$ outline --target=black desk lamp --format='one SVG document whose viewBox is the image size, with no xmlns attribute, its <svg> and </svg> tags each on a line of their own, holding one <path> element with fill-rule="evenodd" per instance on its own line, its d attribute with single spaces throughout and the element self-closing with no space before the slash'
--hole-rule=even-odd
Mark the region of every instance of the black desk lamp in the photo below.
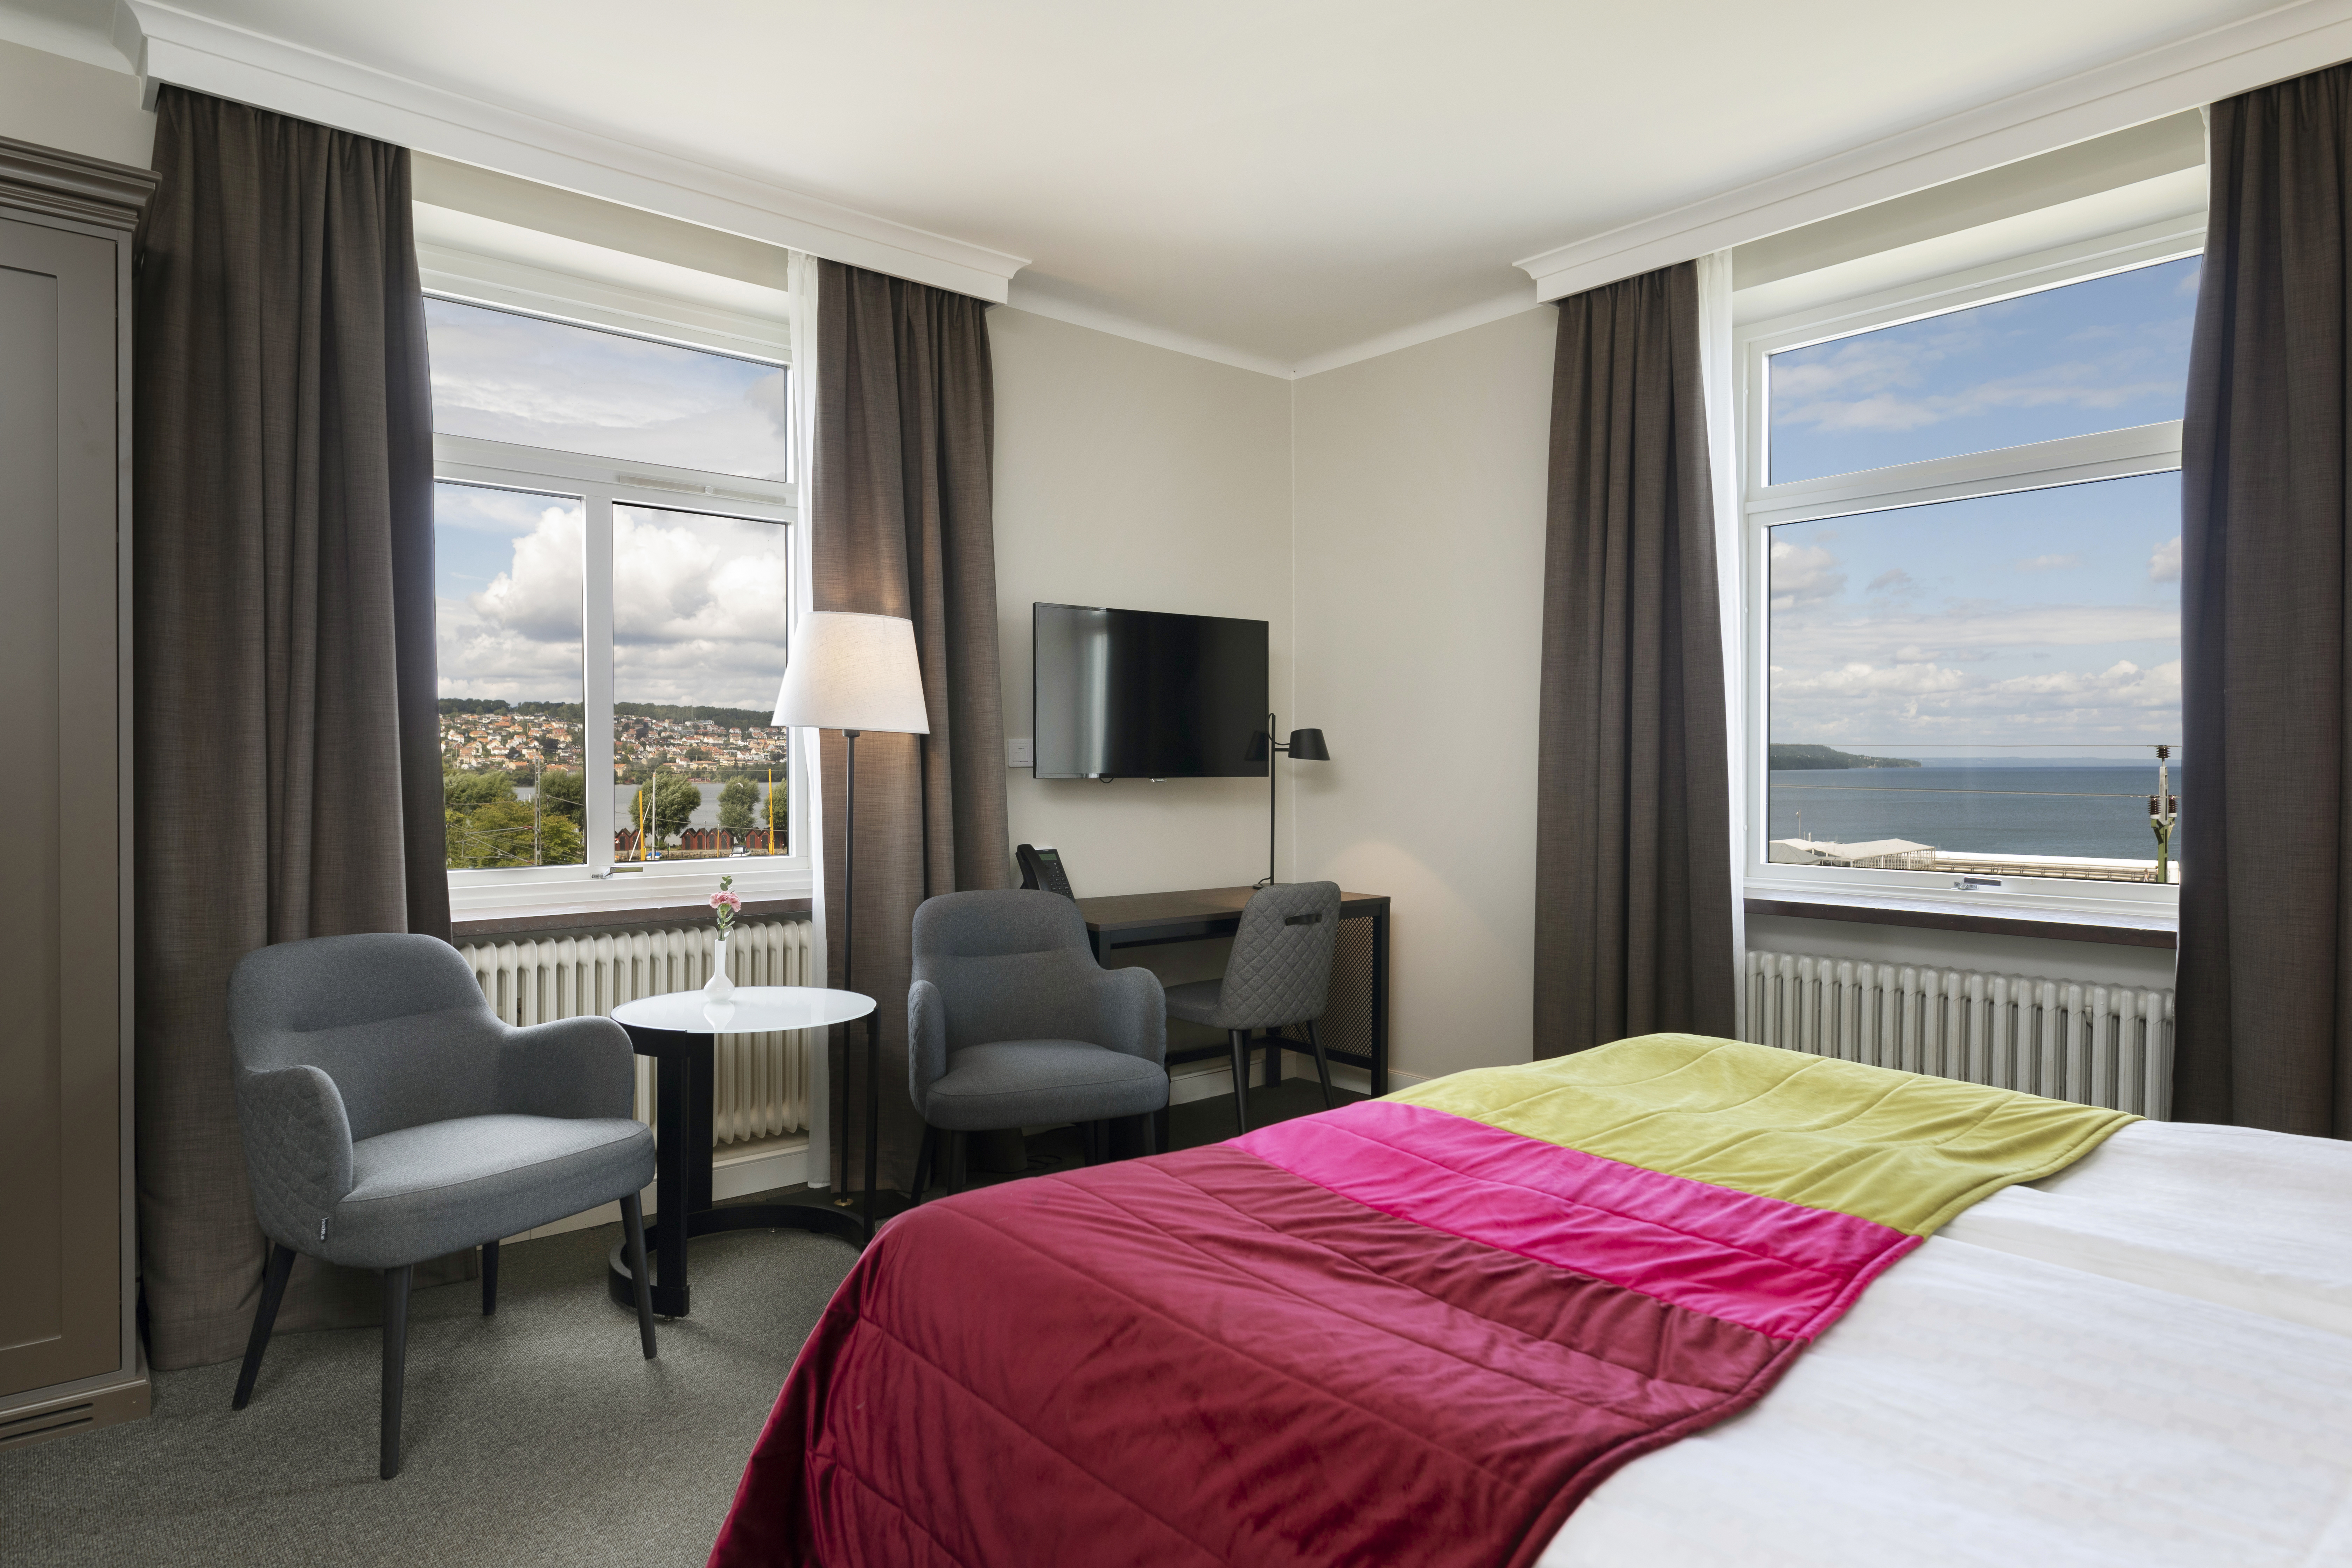
<svg viewBox="0 0 2352 1568">
<path fill-rule="evenodd" d="M 1276 714 L 1267 713 L 1265 728 L 1252 743 L 1250 761 L 1264 757 L 1268 766 L 1269 786 L 1269 872 L 1256 886 L 1272 886 L 1276 880 L 1276 758 L 1268 752 L 1289 754 L 1294 761 L 1330 761 L 1322 731 L 1318 729 L 1294 729 L 1286 743 L 1275 742 Z"/>
<path fill-rule="evenodd" d="M 803 617 L 792 635 L 787 665 L 772 721 L 778 726 L 843 730 L 847 754 L 841 922 L 844 991 L 854 991 L 855 760 L 856 741 L 863 731 L 929 734 L 928 715 L 911 621 L 900 617 L 845 612 L 814 612 Z M 863 1218 L 868 1242 L 874 1235 L 878 1153 L 879 1089 L 878 1008 L 866 1016 Z"/>
</svg>

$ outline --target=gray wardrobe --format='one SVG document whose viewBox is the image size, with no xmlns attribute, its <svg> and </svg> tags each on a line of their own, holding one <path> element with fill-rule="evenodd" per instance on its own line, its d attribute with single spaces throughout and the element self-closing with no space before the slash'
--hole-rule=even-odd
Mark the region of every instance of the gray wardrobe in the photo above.
<svg viewBox="0 0 2352 1568">
<path fill-rule="evenodd" d="M 0 1255 L 0 1449 L 145 1415 L 149 1391 L 136 1331 L 136 1239 L 132 1186 L 130 641 L 131 234 L 156 180 L 151 173 L 0 138 L 0 1187 L 11 1222 Z"/>
</svg>

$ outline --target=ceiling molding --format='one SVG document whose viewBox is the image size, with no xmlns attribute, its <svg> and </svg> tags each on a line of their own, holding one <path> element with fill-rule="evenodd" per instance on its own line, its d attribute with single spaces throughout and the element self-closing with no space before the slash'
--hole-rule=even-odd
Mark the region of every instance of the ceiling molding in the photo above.
<svg viewBox="0 0 2352 1568">
<path fill-rule="evenodd" d="M 1312 355 L 1296 363 L 1289 374 L 1303 378 L 1386 354 L 1495 321 L 1534 309 L 1542 302 L 1530 289 L 1522 286 L 1507 294 L 1434 317 L 1416 324 L 1383 333 L 1353 345 Z"/>
<path fill-rule="evenodd" d="M 2302 0 L 1768 178 L 1517 261 L 1534 279 L 1538 299 L 1551 300 L 1750 241 L 2205 104 L 2352 58 L 2352 0 Z"/>
<path fill-rule="evenodd" d="M 1005 304 L 1026 312 L 1236 368 L 1288 380 L 1294 370 L 1277 359 L 1141 323 L 1114 312 L 1062 297 L 1034 279 L 1024 279 L 1014 281 Z"/>
<path fill-rule="evenodd" d="M 1026 259 L 867 215 L 761 181 L 628 144 L 617 139 L 435 88 L 147 0 L 121 0 L 116 35 L 145 81 L 150 108 L 156 84 L 166 82 L 553 186 L 1001 303 Z"/>
</svg>

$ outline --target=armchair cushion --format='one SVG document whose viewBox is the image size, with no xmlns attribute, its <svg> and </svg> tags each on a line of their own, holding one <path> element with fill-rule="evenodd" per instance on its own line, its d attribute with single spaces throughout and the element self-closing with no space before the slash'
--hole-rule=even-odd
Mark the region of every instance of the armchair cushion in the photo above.
<svg viewBox="0 0 2352 1568">
<path fill-rule="evenodd" d="M 329 1216 L 325 1239 L 306 1237 L 303 1249 L 329 1261 L 365 1268 L 393 1267 L 519 1233 L 639 1190 L 654 1179 L 655 1152 L 652 1129 L 626 1118 L 564 1118 L 494 1114 L 425 1123 L 358 1141 L 352 1147 L 352 1185 Z"/>
<path fill-rule="evenodd" d="M 929 1123 L 948 1131 L 973 1131 L 1112 1118 L 1157 1111 L 1167 1102 L 1168 1080 L 1159 1060 L 1079 1041 L 1058 1039 L 998 1041 L 968 1047 L 949 1057 L 947 1071 L 931 1083 L 921 1110 Z"/>
</svg>

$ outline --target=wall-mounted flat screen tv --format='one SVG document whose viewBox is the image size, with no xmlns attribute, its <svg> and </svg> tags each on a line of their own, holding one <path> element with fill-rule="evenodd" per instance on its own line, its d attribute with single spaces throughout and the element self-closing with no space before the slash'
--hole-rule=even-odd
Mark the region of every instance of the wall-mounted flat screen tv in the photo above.
<svg viewBox="0 0 2352 1568">
<path fill-rule="evenodd" d="M 1262 742 L 1268 696 L 1268 622 L 1036 602 L 1034 613 L 1034 774 L 1041 778 L 1264 777 L 1268 764 Z"/>
</svg>

